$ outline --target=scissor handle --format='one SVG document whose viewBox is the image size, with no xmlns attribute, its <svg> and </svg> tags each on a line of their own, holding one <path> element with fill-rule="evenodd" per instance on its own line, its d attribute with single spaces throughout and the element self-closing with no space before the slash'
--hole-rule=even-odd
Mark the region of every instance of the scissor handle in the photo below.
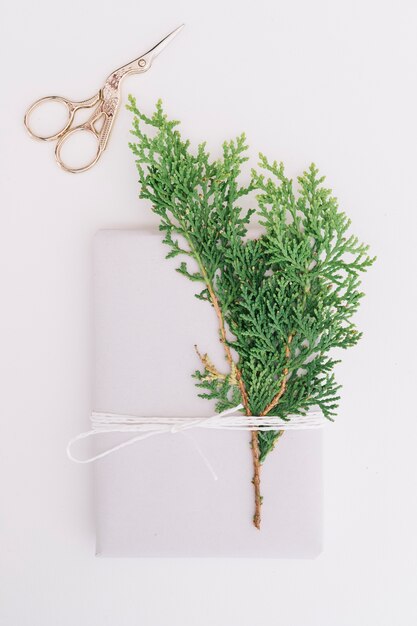
<svg viewBox="0 0 417 626">
<path fill-rule="evenodd" d="M 66 98 L 59 96 L 48 96 L 41 98 L 33 103 L 26 112 L 24 119 L 24 124 L 31 137 L 43 141 L 50 141 L 59 139 L 62 135 L 68 131 L 74 119 L 74 115 L 79 109 L 92 107 L 97 104 L 100 98 L 100 93 L 84 101 L 78 102 L 74 102 Z M 66 124 L 60 130 L 53 134 L 49 135 L 39 135 L 32 130 L 30 126 L 30 117 L 33 111 L 47 102 L 58 102 L 63 104 L 66 106 L 68 113 L 68 118 Z"/>
<path fill-rule="evenodd" d="M 61 96 L 46 96 L 34 102 L 27 111 L 24 118 L 24 123 L 27 130 L 33 138 L 43 141 L 51 141 L 59 138 L 70 126 L 74 118 L 77 108 L 76 104 Z M 54 134 L 50 135 L 39 135 L 32 130 L 30 126 L 30 117 L 34 110 L 43 105 L 46 102 L 60 102 L 66 106 L 68 113 L 68 119 L 63 128 Z"/>
<path fill-rule="evenodd" d="M 96 115 L 89 121 L 85 123 L 68 130 L 61 135 L 57 142 L 55 150 L 55 157 L 58 164 L 64 171 L 72 173 L 80 173 L 86 171 L 96 164 L 104 150 L 106 146 L 113 122 L 114 117 L 106 115 L 103 111 L 98 111 Z M 94 135 L 97 140 L 97 150 L 95 155 L 90 162 L 77 168 L 67 165 L 61 156 L 61 150 L 66 141 L 75 134 L 82 132 L 88 132 Z M 99 132 L 95 127 L 95 123 L 99 120 L 102 115 L 104 118 L 103 126 Z"/>
</svg>

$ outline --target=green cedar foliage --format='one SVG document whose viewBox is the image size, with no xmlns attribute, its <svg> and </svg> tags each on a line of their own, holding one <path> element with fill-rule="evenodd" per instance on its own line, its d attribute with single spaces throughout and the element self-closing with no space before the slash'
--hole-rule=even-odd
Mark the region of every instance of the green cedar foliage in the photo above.
<svg viewBox="0 0 417 626">
<path fill-rule="evenodd" d="M 333 372 L 336 362 L 332 348 L 347 348 L 356 344 L 361 337 L 351 320 L 363 296 L 360 290 L 360 275 L 375 261 L 368 256 L 368 248 L 348 233 L 350 221 L 338 206 L 314 164 L 298 179 L 297 190 L 285 174 L 283 166 L 260 155 L 260 171 L 252 170 L 250 182 L 246 185 L 241 182 L 241 167 L 247 159 L 245 135 L 223 144 L 223 158 L 212 160 L 203 142 L 195 152 L 177 130 L 178 122 L 168 120 L 159 101 L 151 118 L 137 109 L 135 100 L 130 96 L 128 109 L 134 114 L 132 133 L 136 139 L 130 146 L 136 158 L 140 187 L 140 197 L 150 201 L 154 212 L 159 216 L 161 230 L 169 250 L 167 257 L 181 257 L 177 271 L 202 286 L 196 296 L 213 304 L 215 299 L 220 309 L 233 359 L 227 374 L 219 373 L 207 355 L 201 355 L 203 369 L 194 374 L 202 398 L 216 399 L 219 412 L 242 402 L 242 394 L 236 373 L 240 374 L 247 396 L 247 403 L 252 415 L 278 415 L 284 420 L 295 414 L 305 414 L 312 405 L 319 406 L 326 418 L 332 419 L 338 406 L 339 390 Z M 279 432 L 258 432 L 261 462 L 273 447 Z M 247 236 L 248 226 L 255 212 L 264 232 L 255 240 Z M 257 209 L 244 210 L 240 200 L 249 194 L 256 195 Z"/>
</svg>

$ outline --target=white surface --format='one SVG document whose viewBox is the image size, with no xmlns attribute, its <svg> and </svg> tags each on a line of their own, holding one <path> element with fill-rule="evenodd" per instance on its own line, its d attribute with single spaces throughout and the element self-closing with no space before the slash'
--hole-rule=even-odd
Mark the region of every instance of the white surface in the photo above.
<svg viewBox="0 0 417 626">
<path fill-rule="evenodd" d="M 9 626 L 43 625 L 160 626 L 222 626 L 284 623 L 293 626 L 413 626 L 417 618 L 415 598 L 417 556 L 415 370 L 415 189 L 417 117 L 415 29 L 417 10 L 414 0 L 298 1 L 255 3 L 183 0 L 155 3 L 90 1 L 67 4 L 49 1 L 8 3 L 2 7 L 1 32 L 2 61 L 1 136 L 1 366 L 1 549 L 0 622 Z M 357 233 L 370 243 L 380 260 L 364 281 L 367 295 L 356 321 L 366 334 L 358 347 L 347 352 L 337 375 L 344 384 L 339 420 L 325 435 L 325 551 L 316 561 L 106 561 L 93 558 L 94 541 L 88 472 L 67 462 L 64 451 L 68 438 L 86 426 L 91 406 L 91 244 L 94 231 L 107 227 L 132 227 L 152 221 L 146 204 L 137 202 L 136 174 L 127 144 L 130 116 L 121 110 L 106 155 L 92 172 L 75 177 L 63 173 L 53 164 L 52 147 L 29 140 L 21 124 L 25 108 L 33 99 L 53 92 L 83 99 L 93 93 L 110 70 L 124 62 L 183 20 L 188 26 L 146 76 L 130 77 L 123 88 L 136 94 L 147 112 L 161 95 L 171 115 L 184 120 L 183 129 L 195 141 L 207 138 L 214 154 L 221 140 L 246 129 L 254 158 L 258 149 L 286 161 L 290 175 L 295 175 L 314 158 L 352 218 Z"/>
</svg>

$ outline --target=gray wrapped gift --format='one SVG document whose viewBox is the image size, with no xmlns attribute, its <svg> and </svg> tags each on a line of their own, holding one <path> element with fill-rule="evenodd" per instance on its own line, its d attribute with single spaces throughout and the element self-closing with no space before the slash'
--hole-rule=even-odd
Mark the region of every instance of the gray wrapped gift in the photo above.
<svg viewBox="0 0 417 626">
<path fill-rule="evenodd" d="M 264 498 L 261 531 L 256 530 L 252 523 L 253 508 L 252 466 L 248 432 L 194 429 L 182 433 L 163 434 L 136 443 L 95 462 L 95 496 L 98 555 L 112 557 L 219 557 L 314 557 L 321 549 L 322 527 L 322 433 L 315 430 L 293 431 L 285 433 L 262 467 L 262 491 Z M 157 232 L 109 230 L 97 233 L 94 245 L 94 315 L 95 355 L 93 406 L 95 411 L 144 416 L 210 416 L 215 406 L 198 397 L 190 374 L 201 366 L 193 345 L 209 355 L 221 367 L 225 360 L 218 338 L 215 314 L 209 305 L 194 298 L 194 285 L 174 271 L 175 262 L 164 260 L 166 251 Z M 107 433 L 95 438 L 95 452 L 126 440 L 126 434 Z M 207 464 L 216 472 L 216 481 Z"/>
</svg>

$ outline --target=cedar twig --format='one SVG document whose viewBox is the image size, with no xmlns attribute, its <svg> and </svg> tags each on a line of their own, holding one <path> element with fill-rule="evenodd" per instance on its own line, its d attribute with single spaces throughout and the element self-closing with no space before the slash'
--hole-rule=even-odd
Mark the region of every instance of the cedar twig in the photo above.
<svg viewBox="0 0 417 626">
<path fill-rule="evenodd" d="M 266 416 L 279 402 L 282 396 L 285 392 L 287 383 L 287 378 L 289 371 L 287 364 L 286 366 L 283 371 L 283 375 L 281 384 L 280 388 L 278 392 L 271 401 L 261 413 L 261 416 Z M 285 352 L 285 356 L 287 363 L 291 354 L 290 350 L 290 346 L 293 338 L 293 334 L 289 334 L 287 342 Z"/>
<path fill-rule="evenodd" d="M 257 529 L 260 529 L 261 521 L 261 514 L 262 498 L 260 488 L 260 474 L 261 464 L 259 460 L 260 455 L 258 435 L 258 431 L 252 431 L 251 436 L 252 455 L 254 470 L 253 483 L 255 491 L 255 511 L 253 519 L 253 523 Z M 263 416 L 267 415 L 278 403 L 285 391 L 287 378 L 289 371 L 287 365 L 283 371 L 283 377 L 280 389 L 273 399 L 261 413 L 260 415 Z M 287 341 L 285 352 L 285 356 L 287 363 L 290 356 L 290 346 L 293 336 L 290 334 Z"/>
<path fill-rule="evenodd" d="M 241 396 L 246 415 L 250 417 L 251 413 L 248 395 L 246 389 L 240 370 L 234 361 L 229 344 L 228 344 L 224 319 L 219 301 L 216 294 L 203 263 L 197 251 L 194 247 L 190 239 L 186 238 L 197 262 L 200 272 L 208 291 L 210 299 L 216 314 L 218 321 L 220 340 L 224 348 L 225 354 L 230 367 L 231 373 L 235 375 Z M 261 507 L 262 499 L 260 491 L 260 463 L 259 459 L 260 455 L 258 436 L 258 431 L 252 431 L 251 436 L 252 460 L 254 472 L 253 481 L 255 496 L 255 511 L 253 521 L 256 528 L 260 530 L 261 514 Z"/>
<path fill-rule="evenodd" d="M 212 285 L 209 279 L 202 263 L 200 261 L 199 266 L 200 270 L 207 287 L 212 305 L 213 305 L 216 315 L 218 319 L 220 340 L 223 345 L 228 363 L 231 369 L 231 372 L 235 374 L 241 395 L 243 404 L 245 409 L 246 415 L 251 415 L 248 398 L 245 386 L 241 373 L 234 360 L 229 346 L 227 340 L 225 325 L 223 316 L 219 302 Z"/>
<path fill-rule="evenodd" d="M 225 381 L 229 376 L 229 384 L 233 386 L 237 386 L 238 384 L 236 373 L 236 366 L 233 362 L 232 369 L 230 375 L 220 372 L 211 360 L 207 353 L 203 354 L 200 352 L 197 345 L 193 346 L 207 373 L 207 376 L 202 380 L 218 380 Z"/>
<path fill-rule="evenodd" d="M 209 280 L 203 264 L 199 262 L 200 270 L 207 286 L 211 302 L 215 310 L 218 319 L 220 340 L 224 347 L 226 357 L 231 369 L 235 374 L 241 395 L 246 415 L 250 417 L 251 413 L 248 396 L 244 382 L 240 371 L 235 363 L 229 346 L 227 340 L 224 319 L 219 302 L 212 285 Z M 253 521 L 255 527 L 260 531 L 262 498 L 260 488 L 260 454 L 258 436 L 258 431 L 251 431 L 251 438 L 252 460 L 254 473 L 252 481 L 254 486 L 255 506 Z"/>
<path fill-rule="evenodd" d="M 255 512 L 253 518 L 253 524 L 259 531 L 261 524 L 261 513 L 262 499 L 260 487 L 260 473 L 261 465 L 259 459 L 260 455 L 258 435 L 258 431 L 251 431 L 251 437 L 252 459 L 254 471 L 252 482 L 254 486 L 255 496 Z"/>
</svg>

